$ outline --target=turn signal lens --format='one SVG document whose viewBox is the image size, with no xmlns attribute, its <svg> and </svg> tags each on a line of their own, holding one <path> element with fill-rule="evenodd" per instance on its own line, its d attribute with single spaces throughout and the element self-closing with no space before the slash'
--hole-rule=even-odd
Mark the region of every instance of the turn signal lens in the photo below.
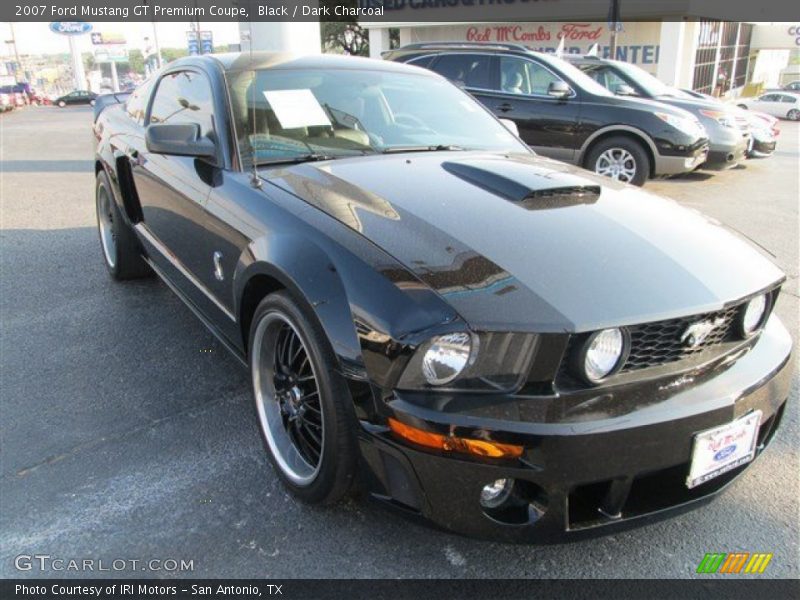
<svg viewBox="0 0 800 600">
<path fill-rule="evenodd" d="M 392 432 L 402 438 L 420 445 L 448 452 L 456 452 L 491 458 L 518 458 L 522 456 L 523 450 L 522 446 L 468 438 L 463 438 L 450 435 L 444 435 L 422 430 L 405 424 L 393 418 L 389 418 L 388 423 Z"/>
</svg>

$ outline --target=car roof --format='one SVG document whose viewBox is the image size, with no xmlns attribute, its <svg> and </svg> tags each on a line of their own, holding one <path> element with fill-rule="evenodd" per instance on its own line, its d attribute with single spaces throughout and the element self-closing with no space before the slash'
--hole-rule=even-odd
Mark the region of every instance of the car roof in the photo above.
<svg viewBox="0 0 800 600">
<path fill-rule="evenodd" d="M 206 66 L 212 64 L 227 72 L 269 69 L 325 69 L 376 70 L 392 72 L 402 72 L 431 75 L 431 72 L 412 66 L 373 59 L 342 55 L 324 54 L 314 55 L 283 52 L 253 51 L 255 52 L 226 53 L 187 57 L 182 58 L 170 63 L 169 68 L 176 66 Z"/>
</svg>

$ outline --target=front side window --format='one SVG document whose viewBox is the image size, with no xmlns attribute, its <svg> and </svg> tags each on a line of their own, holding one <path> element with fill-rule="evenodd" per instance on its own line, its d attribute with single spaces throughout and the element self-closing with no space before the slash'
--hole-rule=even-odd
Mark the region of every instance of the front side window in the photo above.
<svg viewBox="0 0 800 600">
<path fill-rule="evenodd" d="M 778 100 L 777 95 L 775 94 L 767 94 L 760 97 L 758 101 L 765 102 L 774 102 Z"/>
<path fill-rule="evenodd" d="M 547 95 L 548 89 L 551 83 L 561 80 L 550 71 L 542 66 L 529 60 L 513 56 L 500 56 L 500 91 L 513 94 L 532 95 Z"/>
<path fill-rule="evenodd" d="M 174 124 L 195 123 L 200 125 L 201 136 L 214 136 L 213 113 L 213 103 L 210 85 L 204 75 L 193 71 L 181 71 L 174 73 L 169 73 L 161 79 L 156 90 L 150 114 L 150 123 L 170 123 Z"/>
<path fill-rule="evenodd" d="M 627 81 L 625 80 L 612 70 L 606 67 L 595 67 L 593 66 L 585 69 L 585 72 L 604 87 L 614 93 L 616 93 L 620 90 L 621 86 L 626 86 L 630 87 Z"/>
<path fill-rule="evenodd" d="M 425 149 L 447 148 L 513 152 L 530 152 L 472 97 L 449 82 L 428 74 L 354 69 L 269 69 L 228 73 L 228 81 L 239 150 L 243 166 L 297 159 L 311 155 L 322 155 L 332 158 Z"/>
<path fill-rule="evenodd" d="M 490 89 L 490 71 L 491 57 L 487 55 L 463 54 L 450 54 L 441 56 L 434 65 L 433 70 L 460 86 L 485 89 Z"/>
</svg>

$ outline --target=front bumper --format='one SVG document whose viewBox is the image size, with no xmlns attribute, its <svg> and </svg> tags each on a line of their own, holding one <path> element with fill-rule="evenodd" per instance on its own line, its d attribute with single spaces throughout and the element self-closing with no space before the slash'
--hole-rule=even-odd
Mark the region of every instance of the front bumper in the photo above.
<svg viewBox="0 0 800 600">
<path fill-rule="evenodd" d="M 701 166 L 706 162 L 709 152 L 709 146 L 707 142 L 703 142 L 687 149 L 685 152 L 677 154 L 667 154 L 659 152 L 654 157 L 654 175 L 658 177 L 677 175 L 690 172 Z"/>
<path fill-rule="evenodd" d="M 536 422 L 517 420 L 522 413 L 510 399 L 507 410 L 509 420 L 475 417 L 474 404 L 465 399 L 464 410 L 445 413 L 417 406 L 397 397 L 387 403 L 396 418 L 420 428 L 470 437 L 482 437 L 524 445 L 527 451 L 521 460 L 503 462 L 428 451 L 394 439 L 385 427 L 365 424 L 360 437 L 362 453 L 370 477 L 373 496 L 411 515 L 418 516 L 448 530 L 483 538 L 525 543 L 564 541 L 623 529 L 689 509 L 709 500 L 750 465 L 744 465 L 690 490 L 685 485 L 694 433 L 731 421 L 753 410 L 762 410 L 757 455 L 769 444 L 781 418 L 792 378 L 791 339 L 779 320 L 773 315 L 754 347 L 714 376 L 693 384 L 691 372 L 672 383 L 676 392 L 652 404 L 643 398 L 639 407 L 624 414 L 605 416 L 598 410 L 595 417 L 568 421 L 543 417 Z M 486 511 L 478 501 L 484 485 L 500 478 L 514 478 L 523 501 L 505 511 Z M 620 508 L 617 516 L 600 511 L 610 503 Z M 525 398 L 524 403 L 537 403 L 536 398 Z"/>
<path fill-rule="evenodd" d="M 767 137 L 763 138 L 754 136 L 747 153 L 748 157 L 767 157 L 774 153 L 777 142 L 775 138 L 771 137 Z"/>
</svg>

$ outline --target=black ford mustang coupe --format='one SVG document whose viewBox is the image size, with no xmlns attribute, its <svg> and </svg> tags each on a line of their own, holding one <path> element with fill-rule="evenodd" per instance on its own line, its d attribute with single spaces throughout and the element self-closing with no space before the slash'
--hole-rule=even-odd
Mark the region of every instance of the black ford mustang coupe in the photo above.
<svg viewBox="0 0 800 600">
<path fill-rule="evenodd" d="M 104 260 L 115 280 L 157 273 L 251 371 L 255 411 L 270 461 L 287 488 L 306 502 L 332 502 L 357 489 L 407 513 L 469 535 L 519 541 L 547 541 L 620 528 L 706 501 L 743 471 L 770 441 L 781 418 L 791 381 L 791 338 L 772 310 L 785 276 L 747 242 L 675 203 L 535 154 L 466 93 L 431 71 L 396 63 L 332 56 L 301 57 L 259 53 L 180 58 L 136 91 L 125 103 L 106 108 L 95 123 L 97 217 Z"/>
</svg>

